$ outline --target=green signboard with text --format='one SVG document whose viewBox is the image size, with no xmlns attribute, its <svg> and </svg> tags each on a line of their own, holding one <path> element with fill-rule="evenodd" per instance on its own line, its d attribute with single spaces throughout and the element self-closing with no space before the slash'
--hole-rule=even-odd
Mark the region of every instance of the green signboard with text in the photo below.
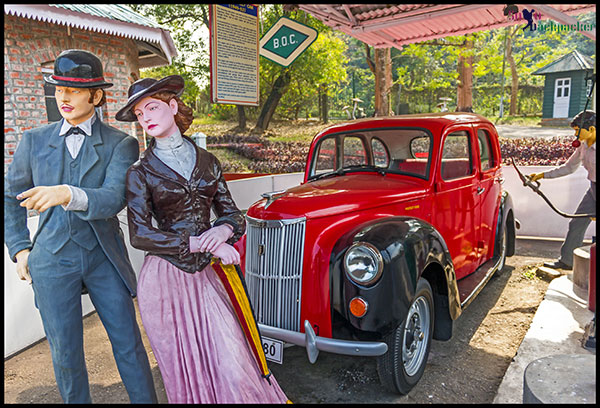
<svg viewBox="0 0 600 408">
<path fill-rule="evenodd" d="M 318 33 L 315 29 L 282 16 L 267 32 L 260 40 L 260 55 L 285 67 L 289 65 L 316 40 Z"/>
</svg>

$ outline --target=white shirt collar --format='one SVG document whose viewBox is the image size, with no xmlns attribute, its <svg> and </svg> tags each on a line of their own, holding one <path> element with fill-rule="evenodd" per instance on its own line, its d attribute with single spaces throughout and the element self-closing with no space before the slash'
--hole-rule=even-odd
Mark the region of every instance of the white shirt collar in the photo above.
<svg viewBox="0 0 600 408">
<path fill-rule="evenodd" d="M 96 119 L 96 113 L 94 113 L 89 119 L 84 122 L 76 126 L 84 131 L 87 136 L 90 136 L 92 132 L 92 126 Z M 67 120 L 63 118 L 61 127 L 59 135 L 64 135 L 68 130 L 74 126 L 70 124 Z"/>
<path fill-rule="evenodd" d="M 180 147 L 183 143 L 184 140 L 178 128 L 174 133 L 167 137 L 155 138 L 156 142 L 156 149 L 172 149 Z"/>
</svg>

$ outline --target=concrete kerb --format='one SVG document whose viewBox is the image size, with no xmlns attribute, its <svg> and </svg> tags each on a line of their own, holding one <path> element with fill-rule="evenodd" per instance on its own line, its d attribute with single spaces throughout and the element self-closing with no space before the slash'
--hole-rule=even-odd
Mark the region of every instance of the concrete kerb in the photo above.
<svg viewBox="0 0 600 408">
<path fill-rule="evenodd" d="M 549 285 L 545 296 L 534 316 L 532 323 L 517 352 L 505 374 L 493 402 L 498 403 L 523 403 L 524 381 L 524 374 L 528 365 L 535 360 L 554 355 L 572 354 L 588 356 L 595 359 L 595 351 L 589 351 L 582 346 L 586 326 L 592 321 L 594 314 L 588 309 L 587 292 L 572 283 L 572 275 L 568 274 L 552 280 Z M 595 370 L 593 382 L 595 386 Z M 573 371 L 579 368 L 573 366 Z"/>
</svg>

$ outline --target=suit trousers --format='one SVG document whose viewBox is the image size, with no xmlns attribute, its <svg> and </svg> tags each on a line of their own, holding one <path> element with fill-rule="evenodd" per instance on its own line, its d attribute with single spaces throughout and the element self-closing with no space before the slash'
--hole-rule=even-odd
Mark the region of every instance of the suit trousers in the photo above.
<svg viewBox="0 0 600 408">
<path fill-rule="evenodd" d="M 573 251 L 582 245 L 585 234 L 585 232 L 591 221 L 591 218 L 572 218 L 569 223 L 568 233 L 561 248 L 561 255 L 559 260 L 568 265 L 573 266 Z M 577 214 L 596 213 L 596 183 L 592 181 L 590 187 L 587 191 L 575 212 Z"/>
<path fill-rule="evenodd" d="M 39 310 L 51 352 L 56 381 L 62 397 L 65 403 L 92 403 L 84 354 L 81 291 L 84 284 L 87 288 L 92 302 L 107 332 L 120 375 L 132 403 L 157 403 L 150 366 L 136 319 L 135 309 L 131 295 L 117 272 L 98 244 L 90 251 L 69 240 L 65 246 L 54 255 L 37 242 L 29 255 L 29 266 L 36 306 Z"/>
</svg>

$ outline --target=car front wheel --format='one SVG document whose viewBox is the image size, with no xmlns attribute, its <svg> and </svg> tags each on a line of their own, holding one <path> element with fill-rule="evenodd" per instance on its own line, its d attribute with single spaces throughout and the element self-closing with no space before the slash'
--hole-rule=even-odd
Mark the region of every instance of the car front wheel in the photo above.
<svg viewBox="0 0 600 408">
<path fill-rule="evenodd" d="M 391 333 L 384 338 L 388 346 L 387 353 L 377 358 L 377 367 L 381 383 L 391 391 L 406 395 L 417 383 L 424 372 L 430 348 L 433 329 L 434 314 L 432 290 L 427 280 L 421 278 L 418 282 L 414 300 L 409 309 L 406 319 Z"/>
</svg>

